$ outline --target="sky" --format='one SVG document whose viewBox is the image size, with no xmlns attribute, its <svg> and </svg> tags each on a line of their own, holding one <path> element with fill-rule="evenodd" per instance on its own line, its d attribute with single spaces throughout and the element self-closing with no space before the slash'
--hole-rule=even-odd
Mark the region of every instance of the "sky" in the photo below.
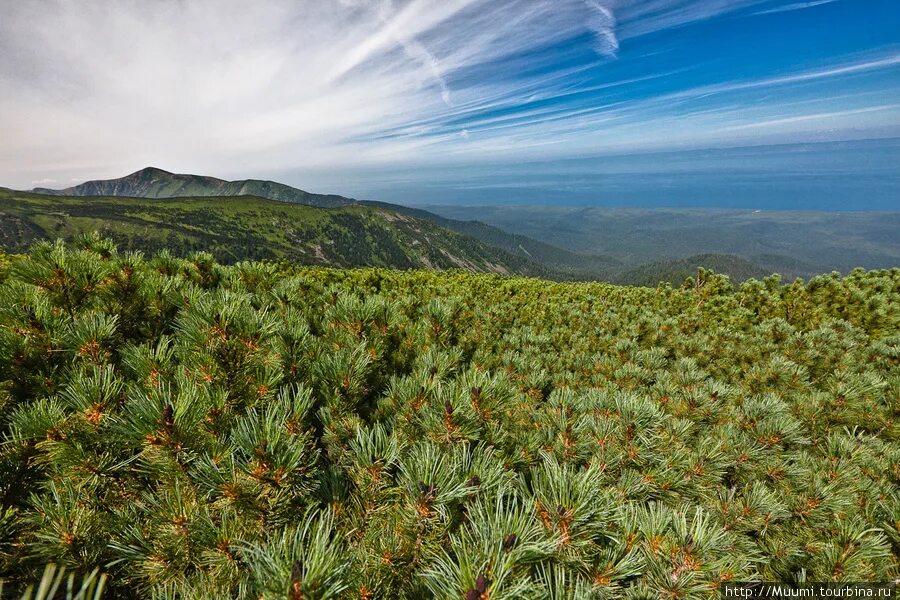
<svg viewBox="0 0 900 600">
<path fill-rule="evenodd" d="M 147 166 L 228 178 L 270 178 L 308 190 L 411 204 L 546 203 L 653 206 L 744 206 L 748 207 L 900 210 L 900 4 L 895 0 L 261 0 L 253 3 L 233 0 L 0 0 L 0 185 L 16 188 L 65 187 L 90 179 L 118 177 Z"/>
</svg>

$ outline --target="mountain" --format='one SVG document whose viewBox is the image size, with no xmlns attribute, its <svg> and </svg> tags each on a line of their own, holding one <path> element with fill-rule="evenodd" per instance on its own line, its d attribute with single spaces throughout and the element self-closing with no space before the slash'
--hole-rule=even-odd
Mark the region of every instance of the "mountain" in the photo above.
<svg viewBox="0 0 900 600">
<path fill-rule="evenodd" d="M 626 270 L 643 264 L 715 254 L 736 256 L 757 265 L 769 273 L 777 272 L 787 279 L 837 271 L 846 273 L 856 267 L 872 269 L 900 266 L 900 212 L 861 212 L 777 211 L 723 209 L 621 208 L 585 207 L 504 205 L 456 206 L 426 206 L 431 211 L 451 219 L 464 219 L 474 214 L 481 221 L 504 230 L 558 246 L 575 253 L 607 256 L 622 263 Z"/>
<path fill-rule="evenodd" d="M 280 183 L 258 180 L 227 181 L 207 176 L 171 173 L 151 166 L 124 177 L 116 179 L 90 181 L 62 190 L 34 188 L 33 193 L 63 196 L 108 196 L 156 199 L 182 197 L 221 197 L 250 196 L 317 207 L 334 208 L 361 204 L 426 221 L 479 241 L 486 245 L 518 257 L 524 264 L 538 263 L 545 266 L 548 272 L 559 278 L 572 279 L 603 279 L 620 267 L 619 262 L 609 257 L 576 253 L 522 236 L 508 233 L 500 229 L 477 221 L 449 219 L 427 211 L 381 202 L 358 201 L 337 195 L 314 194 Z"/>
<path fill-rule="evenodd" d="M 212 177 L 186 174 L 175 174 L 158 168 L 148 167 L 121 178 L 89 181 L 76 186 L 60 190 L 36 188 L 31 192 L 44 194 L 68 196 L 121 196 L 145 198 L 251 196 L 318 207 L 340 207 L 352 205 L 354 200 L 336 195 L 315 194 L 272 181 L 250 179 L 234 181 L 228 181 Z"/>
<path fill-rule="evenodd" d="M 227 181 L 207 176 L 174 173 L 150 167 L 118 179 L 90 181 L 64 190 L 34 189 L 31 196 L 98 199 L 80 206 L 68 202 L 67 214 L 93 210 L 95 228 L 105 228 L 125 247 L 154 248 L 167 226 L 172 237 L 160 246 L 188 250 L 212 244 L 221 260 L 283 257 L 309 264 L 341 266 L 381 265 L 402 268 L 461 268 L 531 275 L 564 280 L 606 280 L 620 283 L 653 286 L 662 281 L 679 284 L 700 266 L 729 275 L 735 282 L 779 272 L 786 280 L 833 271 L 847 272 L 856 267 L 882 268 L 900 265 L 900 213 L 830 213 L 709 209 L 647 209 L 541 206 L 438 206 L 429 210 L 308 192 L 272 181 L 254 180 Z M 54 213 L 53 205 L 32 200 L 49 214 L 0 218 L 0 245 L 11 249 L 28 236 L 31 225 L 41 228 L 34 236 L 46 237 L 59 230 L 72 235 L 77 228 L 55 220 L 50 232 L 45 226 Z M 257 207 L 259 214 L 247 216 L 248 222 L 230 220 L 227 215 L 238 210 L 239 201 Z M 163 208 L 184 221 L 151 220 L 153 228 L 141 220 Z M 280 205 L 311 207 L 323 212 L 282 214 Z M 263 215 L 274 213 L 266 226 Z M 265 231 L 276 224 L 283 231 Z"/>
<path fill-rule="evenodd" d="M 121 249 L 154 252 L 165 249 L 182 256 L 197 250 L 209 251 L 219 260 L 229 263 L 249 259 L 285 259 L 304 264 L 340 267 L 380 266 L 402 269 L 464 269 L 469 271 L 559 278 L 558 274 L 537 263 L 493 247 L 428 221 L 382 208 L 354 203 L 340 208 L 324 208 L 248 196 L 220 197 L 143 198 L 104 196 L 64 196 L 2 190 L 0 194 L 0 250 L 20 253 L 37 240 L 58 238 L 71 239 L 82 233 L 97 231 L 114 240 Z"/>
</svg>

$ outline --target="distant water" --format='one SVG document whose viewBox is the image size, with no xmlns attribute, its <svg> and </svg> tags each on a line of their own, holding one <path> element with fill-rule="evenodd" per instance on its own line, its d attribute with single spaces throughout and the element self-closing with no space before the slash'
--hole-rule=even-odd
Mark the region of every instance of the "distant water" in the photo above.
<svg viewBox="0 0 900 600">
<path fill-rule="evenodd" d="M 344 175 L 341 181 L 323 182 L 321 187 L 358 197 L 411 205 L 448 204 L 530 204 L 651 207 L 706 207 L 799 210 L 900 210 L 900 138 L 818 143 L 607 156 L 515 164 L 492 164 L 444 166 L 392 173 L 383 171 Z"/>
</svg>

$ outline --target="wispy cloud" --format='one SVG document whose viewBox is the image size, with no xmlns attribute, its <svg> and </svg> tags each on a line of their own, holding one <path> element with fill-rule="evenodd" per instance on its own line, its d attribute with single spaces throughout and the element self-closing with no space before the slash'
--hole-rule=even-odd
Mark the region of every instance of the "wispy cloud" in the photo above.
<svg viewBox="0 0 900 600">
<path fill-rule="evenodd" d="M 629 39 L 650 33 L 679 27 L 736 12 L 762 4 L 765 0 L 645 0 L 641 1 L 623 1 L 617 8 L 620 40 Z"/>
<path fill-rule="evenodd" d="M 724 15 L 750 15 L 756 8 L 798 10 L 797 3 L 772 7 L 772 0 L 271 0 L 249 3 L 239 0 L 186 0 L 170 1 L 36 0 L 5 5 L 0 27 L 0 184 L 26 186 L 34 180 L 115 176 L 148 164 L 227 176 L 249 176 L 296 170 L 307 172 L 374 166 L 513 159 L 518 156 L 553 156 L 616 148 L 639 148 L 715 140 L 727 128 L 750 135 L 753 123 L 785 118 L 784 132 L 816 121 L 803 115 L 843 112 L 841 124 L 863 122 L 865 106 L 833 103 L 828 88 L 818 89 L 816 103 L 787 115 L 784 107 L 803 98 L 759 99 L 767 91 L 824 85 L 840 77 L 861 76 L 900 66 L 897 49 L 872 49 L 851 59 L 835 57 L 814 67 L 802 63 L 750 76 L 727 72 L 700 77 L 710 58 L 699 46 L 687 59 L 672 62 L 667 46 L 628 51 L 663 30 L 675 36 L 693 24 L 706 23 Z M 680 43 L 690 49 L 700 42 L 688 37 Z M 896 89 L 895 81 L 886 80 L 879 90 Z M 883 94 L 875 96 L 870 105 L 884 105 Z"/>
<path fill-rule="evenodd" d="M 900 54 L 890 54 L 890 55 L 843 63 L 823 68 L 804 70 L 789 74 L 743 81 L 726 82 L 694 88 L 667 95 L 665 99 L 674 99 L 686 97 L 699 97 L 753 89 L 801 83 L 885 69 L 900 65 Z"/>
<path fill-rule="evenodd" d="M 615 57 L 619 49 L 619 43 L 616 34 L 616 19 L 611 9 L 597 0 L 583 0 L 590 10 L 591 8 L 591 13 L 587 20 L 587 26 L 594 33 L 597 49 L 601 54 L 606 56 Z"/>
<path fill-rule="evenodd" d="M 0 150 L 0 175 L 16 174 L 23 166 L 37 170 L 90 168 L 105 174 L 149 161 L 181 164 L 195 169 L 244 164 L 247 169 L 333 163 L 375 155 L 385 159 L 405 149 L 400 147 L 361 150 L 346 142 L 434 114 L 456 103 L 451 81 L 457 74 L 578 35 L 593 11 L 579 0 L 559 2 L 547 0 L 449 0 L 439 3 L 428 0 L 369 2 L 358 0 L 299 2 L 276 0 L 249 4 L 235 0 L 190 0 L 161 3 L 126 1 L 113 5 L 97 0 L 42 0 L 9 6 L 0 22 L 0 85 L 0 125 L 7 143 Z M 475 100 L 463 89 L 458 102 L 469 104 Z"/>
<path fill-rule="evenodd" d="M 768 128 L 813 121 L 816 122 L 826 121 L 841 117 L 887 111 L 896 111 L 900 108 L 900 104 L 890 104 L 849 110 L 814 113 L 748 123 L 730 126 L 723 128 L 723 130 L 734 131 L 753 129 Z"/>
<path fill-rule="evenodd" d="M 758 11 L 754 14 L 759 15 L 773 14 L 805 9 L 827 4 L 830 4 L 838 0 L 816 0 L 814 1 L 793 3 L 769 9 Z"/>
</svg>

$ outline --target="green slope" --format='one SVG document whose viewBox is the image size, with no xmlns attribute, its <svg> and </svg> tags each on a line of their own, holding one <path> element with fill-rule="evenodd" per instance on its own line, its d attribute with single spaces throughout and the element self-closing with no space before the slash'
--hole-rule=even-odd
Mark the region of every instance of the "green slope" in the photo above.
<svg viewBox="0 0 900 600">
<path fill-rule="evenodd" d="M 900 264 L 900 213 L 803 213 L 708 209 L 618 209 L 533 206 L 438 207 L 435 212 L 380 202 L 359 201 L 336 195 L 314 194 L 276 182 L 257 180 L 228 181 L 200 175 L 176 174 L 150 167 L 118 179 L 90 181 L 65 190 L 37 189 L 33 192 L 59 197 L 124 197 L 175 202 L 154 208 L 185 207 L 190 222 L 198 209 L 210 223 L 202 235 L 193 230 L 179 234 L 145 229 L 139 234 L 120 223 L 120 227 L 132 232 L 131 246 L 156 248 L 164 234 L 175 238 L 164 242 L 180 249 L 205 246 L 204 236 L 220 239 L 223 260 L 239 257 L 294 257 L 308 263 L 439 268 L 456 265 L 463 268 L 538 275 L 557 279 L 602 280 L 655 286 L 660 280 L 677 284 L 701 267 L 727 274 L 736 281 L 778 273 L 789 280 L 837 270 L 847 272 L 857 266 L 881 268 Z M 255 220 L 237 221 L 173 198 L 231 198 L 248 196 L 315 207 L 359 209 L 363 212 L 334 215 L 325 228 L 301 229 L 301 246 L 284 240 L 284 231 L 269 237 L 243 233 Z M 404 230 L 407 242 L 400 253 L 378 241 L 390 236 L 364 233 L 359 221 L 367 211 L 381 211 L 391 217 L 378 220 L 383 228 Z M 14 248 L 17 241 L 57 232 L 30 233 L 29 222 L 8 220 L 0 234 L 0 243 Z M 351 224 L 333 225 L 334 219 L 348 219 Z M 450 242 L 449 232 L 459 234 Z M 288 232 L 297 229 L 285 223 Z"/>
<path fill-rule="evenodd" d="M 163 249 L 182 255 L 199 250 L 209 251 L 220 260 L 230 262 L 247 259 L 288 259 L 302 263 L 340 267 L 377 266 L 405 269 L 415 268 L 434 269 L 460 268 L 476 272 L 513 273 L 547 277 L 554 274 L 535 263 L 494 248 L 430 222 L 380 208 L 355 205 L 333 209 L 319 208 L 252 197 L 151 199 L 116 197 L 73 197 L 0 190 L 0 248 L 10 252 L 20 252 L 36 240 L 60 237 L 70 239 L 81 232 L 98 231 L 113 239 L 124 249 L 154 252 Z"/>
<path fill-rule="evenodd" d="M 661 282 L 679 285 L 689 277 L 695 276 L 699 268 L 704 268 L 728 276 L 735 283 L 742 282 L 752 278 L 761 279 L 771 274 L 771 272 L 751 262 L 737 256 L 718 254 L 705 254 L 681 259 L 676 259 L 645 264 L 635 268 L 626 270 L 614 276 L 612 281 L 622 284 L 654 287 Z"/>
<path fill-rule="evenodd" d="M 113 196 L 157 199 L 183 197 L 217 197 L 252 196 L 285 202 L 332 208 L 362 204 L 427 221 L 467 236 L 517 257 L 528 263 L 538 263 L 546 267 L 547 273 L 558 278 L 573 279 L 599 279 L 607 277 L 619 268 L 619 262 L 609 257 L 575 253 L 519 235 L 509 233 L 478 221 L 449 219 L 427 211 L 381 202 L 362 202 L 336 195 L 313 194 L 287 185 L 270 181 L 254 180 L 227 181 L 207 176 L 187 174 L 176 174 L 156 168 L 149 167 L 121 178 L 90 181 L 62 190 L 35 188 L 33 193 L 74 196 Z"/>
<path fill-rule="evenodd" d="M 362 204 L 390 209 L 408 215 L 427 220 L 523 258 L 540 263 L 551 269 L 574 279 L 606 279 L 621 268 L 621 261 L 606 255 L 585 254 L 574 252 L 518 234 L 511 233 L 476 220 L 460 220 L 447 218 L 425 210 L 378 202 L 363 201 Z"/>
</svg>

